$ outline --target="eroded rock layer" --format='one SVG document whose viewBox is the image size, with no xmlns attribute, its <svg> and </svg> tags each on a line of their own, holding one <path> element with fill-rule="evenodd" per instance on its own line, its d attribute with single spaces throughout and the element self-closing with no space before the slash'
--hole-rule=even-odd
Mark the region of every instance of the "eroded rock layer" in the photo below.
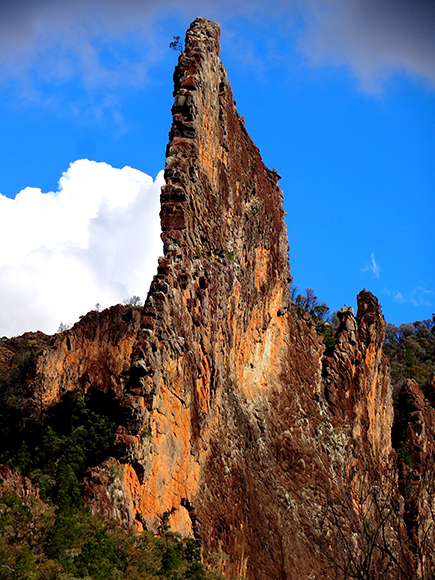
<svg viewBox="0 0 435 580">
<path fill-rule="evenodd" d="M 198 18 L 187 32 L 185 46 L 174 75 L 175 84 L 173 114 L 161 200 L 161 220 L 164 251 L 142 312 L 134 308 L 118 306 L 102 313 L 92 313 L 61 336 L 38 359 L 26 391 L 27 413 L 37 419 L 68 390 L 98 390 L 117 398 L 121 414 L 115 440 L 117 457 L 88 471 L 86 482 L 86 500 L 95 508 L 117 517 L 127 525 L 156 530 L 164 513 L 169 513 L 171 529 L 199 538 L 205 559 L 211 552 L 226 552 L 230 559 L 222 565 L 226 575 L 240 575 L 250 579 L 323 578 L 334 563 L 315 541 L 327 495 L 360 488 L 375 480 L 382 484 L 390 469 L 393 412 L 388 370 L 382 350 L 385 324 L 377 299 L 364 290 L 359 294 L 357 316 L 348 308 L 341 310 L 336 345 L 327 352 L 310 316 L 297 316 L 290 310 L 288 247 L 281 193 L 277 173 L 266 168 L 236 109 L 226 72 L 219 59 L 219 26 Z M 108 474 L 115 467 L 123 474 L 116 486 Z"/>
</svg>

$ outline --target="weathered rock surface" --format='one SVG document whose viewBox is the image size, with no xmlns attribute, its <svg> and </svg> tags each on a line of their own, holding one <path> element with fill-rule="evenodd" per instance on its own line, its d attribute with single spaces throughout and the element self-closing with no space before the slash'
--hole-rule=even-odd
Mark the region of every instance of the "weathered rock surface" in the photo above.
<svg viewBox="0 0 435 580">
<path fill-rule="evenodd" d="M 0 465 L 0 498 L 6 493 L 11 493 L 20 497 L 23 501 L 30 497 L 39 498 L 39 490 L 33 487 L 29 478 L 23 476 L 19 473 L 10 469 L 10 467 L 6 465 Z"/>
<path fill-rule="evenodd" d="M 3 336 L 0 343 L 0 368 L 14 364 L 13 357 L 21 354 L 25 352 L 37 355 L 47 347 L 51 340 L 50 336 L 39 331 L 37 332 L 28 332 L 18 337 L 8 338 Z"/>
<path fill-rule="evenodd" d="M 65 392 L 71 390 L 78 390 L 84 395 L 91 389 L 96 389 L 104 393 L 112 393 L 118 397 L 122 396 L 124 379 L 130 369 L 130 358 L 140 325 L 141 315 L 140 310 L 131 306 L 117 305 L 102 312 L 91 311 L 69 330 L 53 337 L 48 348 L 46 347 L 36 361 L 36 367 L 32 370 L 24 387 L 24 416 L 38 421 L 50 407 L 57 403 Z"/>
<path fill-rule="evenodd" d="M 230 556 L 224 567 L 225 574 L 255 579 L 327 578 L 332 565 L 313 540 L 327 488 L 339 491 L 375 481 L 381 484 L 391 471 L 393 410 L 388 368 L 381 349 L 386 325 L 376 298 L 365 290 L 358 295 L 358 314 L 345 307 L 341 312 L 336 345 L 327 351 L 309 316 L 296 316 L 290 308 L 288 247 L 281 193 L 277 173 L 266 168 L 236 109 L 226 72 L 219 59 L 219 26 L 200 18 L 191 25 L 175 74 L 174 106 L 161 199 L 161 220 L 164 249 L 143 310 L 118 305 L 102 313 L 90 313 L 68 331 L 58 336 L 37 360 L 24 391 L 24 414 L 39 420 L 67 389 L 87 394 L 94 389 L 117 398 L 121 413 L 116 438 L 117 458 L 90 469 L 86 476 L 86 499 L 94 508 L 117 517 L 127 525 L 156 530 L 164 513 L 169 512 L 172 529 L 200 538 L 204 555 L 224 551 Z"/>
</svg>

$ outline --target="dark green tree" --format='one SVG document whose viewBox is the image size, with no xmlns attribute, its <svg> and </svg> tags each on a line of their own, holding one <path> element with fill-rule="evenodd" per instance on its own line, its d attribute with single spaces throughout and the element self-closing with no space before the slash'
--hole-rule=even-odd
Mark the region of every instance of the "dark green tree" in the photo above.
<svg viewBox="0 0 435 580">
<path fill-rule="evenodd" d="M 184 45 L 181 39 L 180 40 L 180 36 L 174 36 L 172 41 L 170 42 L 169 47 L 174 50 L 180 52 L 180 54 L 183 53 L 184 49 Z"/>
</svg>

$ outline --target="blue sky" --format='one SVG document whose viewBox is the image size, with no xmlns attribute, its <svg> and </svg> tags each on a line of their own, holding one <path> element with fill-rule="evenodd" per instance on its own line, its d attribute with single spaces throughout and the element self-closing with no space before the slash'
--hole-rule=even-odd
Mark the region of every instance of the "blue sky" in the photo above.
<svg viewBox="0 0 435 580">
<path fill-rule="evenodd" d="M 318 297 L 334 310 L 346 304 L 356 306 L 356 294 L 364 287 L 379 297 L 387 321 L 396 324 L 429 318 L 435 310 L 435 291 L 433 215 L 435 194 L 435 6 L 430 0 L 306 0 L 259 2 L 232 1 L 183 3 L 105 0 L 84 1 L 19 0 L 0 5 L 0 194 L 0 236 L 0 334 L 11 335 L 38 329 L 54 333 L 60 321 L 73 322 L 97 303 L 107 306 L 135 294 L 144 299 L 161 247 L 155 222 L 166 145 L 171 122 L 172 74 L 178 55 L 167 47 L 175 34 L 182 36 L 196 15 L 220 22 L 222 55 L 240 112 L 267 165 L 280 172 L 289 234 L 291 272 L 299 289 L 314 287 Z M 139 171 L 119 172 L 125 165 Z"/>
</svg>

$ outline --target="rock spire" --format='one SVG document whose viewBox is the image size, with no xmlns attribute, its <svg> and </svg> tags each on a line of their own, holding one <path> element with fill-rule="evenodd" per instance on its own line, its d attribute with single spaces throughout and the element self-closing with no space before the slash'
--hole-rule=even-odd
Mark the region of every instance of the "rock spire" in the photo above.
<svg viewBox="0 0 435 580">
<path fill-rule="evenodd" d="M 200 17 L 191 25 L 174 74 L 173 120 L 166 155 L 165 182 L 161 195 L 161 221 L 164 249 L 143 310 L 117 306 L 101 313 L 90 313 L 71 329 L 56 338 L 54 346 L 40 355 L 26 385 L 25 404 L 27 415 L 40 419 L 65 390 L 77 390 L 86 395 L 95 389 L 117 401 L 120 418 L 115 440 L 116 458 L 87 472 L 86 497 L 89 504 L 136 528 L 156 530 L 165 512 L 173 530 L 198 538 L 205 560 L 211 552 L 226 552 L 230 559 L 221 565 L 225 573 L 258 580 L 320 578 L 331 564 L 312 537 L 318 527 L 327 489 L 356 488 L 372 477 L 380 477 L 391 456 L 392 397 L 382 345 L 385 323 L 377 300 L 368 292 L 360 292 L 356 318 L 350 310 L 342 311 L 336 346 L 327 351 L 309 315 L 298 316 L 291 310 L 287 236 L 278 175 L 264 164 L 237 111 L 225 69 L 220 61 L 219 26 Z M 123 473 L 122 484 L 115 495 L 123 500 L 115 502 L 108 474 L 115 461 Z"/>
</svg>

